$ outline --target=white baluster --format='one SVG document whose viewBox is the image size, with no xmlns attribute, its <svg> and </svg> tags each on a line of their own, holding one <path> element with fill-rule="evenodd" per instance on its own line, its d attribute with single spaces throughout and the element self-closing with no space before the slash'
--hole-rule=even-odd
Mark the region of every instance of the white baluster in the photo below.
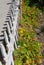
<svg viewBox="0 0 44 65">
<path fill-rule="evenodd" d="M 7 28 L 9 35 L 10 33 L 10 28 L 8 22 L 7 24 Z"/>
<path fill-rule="evenodd" d="M 8 37 L 6 31 L 4 31 L 4 35 L 5 41 L 8 45 L 9 44 Z"/>
<path fill-rule="evenodd" d="M 14 42 L 15 44 L 16 49 L 17 47 L 17 45 L 15 41 L 14 34 L 13 35 L 10 31 L 10 29 L 9 25 L 7 23 L 8 26 L 7 26 L 9 34 L 10 40 L 10 41 L 13 45 L 14 46 Z M 11 48 L 15 49 L 14 48 L 14 47 Z M 14 32 L 16 32 L 15 30 Z M 11 46 L 12 46 L 12 45 L 11 44 Z"/>
<path fill-rule="evenodd" d="M 12 23 L 9 17 L 9 21 L 11 29 L 12 29 Z"/>
<path fill-rule="evenodd" d="M 10 49 L 12 52 L 11 48 L 15 48 L 10 46 L 13 46 L 13 44 L 11 45 L 8 39 L 8 37 L 6 31 L 4 31 L 4 33 L 5 41 L 7 45 L 6 45 L 9 51 Z"/>
<path fill-rule="evenodd" d="M 13 55 L 11 55 L 11 59 L 12 65 L 14 65 Z"/>
<path fill-rule="evenodd" d="M 18 5 L 19 5 L 19 0 L 15 0 L 15 4 Z"/>
<path fill-rule="evenodd" d="M 10 44 L 11 44 L 12 48 L 14 50 L 14 44 L 15 44 L 15 48 L 17 48 L 16 40 L 15 40 L 15 37 L 14 34 L 12 34 L 10 33 L 9 37 L 10 37 Z M 16 31 L 15 31 L 16 32 Z M 15 33 L 16 34 L 16 33 Z M 12 45 L 13 45 L 13 46 Z"/>
<path fill-rule="evenodd" d="M 8 37 L 6 31 L 4 31 L 4 34 L 6 45 L 9 51 L 10 45 L 10 41 L 9 43 Z"/>
<path fill-rule="evenodd" d="M 12 8 L 15 13 L 17 10 L 17 13 L 19 9 L 17 9 L 19 8 L 14 6 L 14 8 Z"/>
<path fill-rule="evenodd" d="M 7 61 L 7 56 L 5 48 L 3 45 L 3 44 L 0 43 L 0 47 L 3 57 L 3 58 L 5 61 L 6 63 Z"/>
</svg>

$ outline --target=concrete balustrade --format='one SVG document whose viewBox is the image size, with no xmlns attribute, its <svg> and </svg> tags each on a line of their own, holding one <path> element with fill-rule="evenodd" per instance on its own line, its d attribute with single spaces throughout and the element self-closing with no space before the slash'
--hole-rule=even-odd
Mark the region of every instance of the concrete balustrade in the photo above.
<svg viewBox="0 0 44 65">
<path fill-rule="evenodd" d="M 18 8 L 20 4 L 19 2 L 21 1 L 17 0 L 14 0 L 14 2 L 12 1 L 10 8 L 6 17 L 6 22 L 5 20 L 4 25 L 2 31 L 1 30 L 2 34 L 0 36 L 0 42 L 1 40 L 0 45 L 0 50 L 3 58 L 4 64 L 5 65 L 14 65 L 13 56 L 12 56 L 14 49 L 14 47 L 17 48 L 18 47 L 16 43 L 17 39 L 17 34 L 18 36 L 17 32 L 18 26 L 18 18 L 19 12 L 19 8 Z M 6 49 L 3 43 L 4 39 L 5 41 Z M 0 65 L 2 65 L 2 61 L 0 59 Z M 7 53 L 6 51 L 7 48 Z M 14 46 L 14 45 L 15 45 L 16 46 Z"/>
</svg>

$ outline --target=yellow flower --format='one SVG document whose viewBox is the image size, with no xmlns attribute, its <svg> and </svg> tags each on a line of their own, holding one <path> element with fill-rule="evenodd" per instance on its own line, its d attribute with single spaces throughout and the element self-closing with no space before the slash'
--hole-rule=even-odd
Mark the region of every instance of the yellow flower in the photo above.
<svg viewBox="0 0 44 65">
<path fill-rule="evenodd" d="M 21 30 L 20 33 L 23 34 L 23 30 Z"/>
<path fill-rule="evenodd" d="M 24 33 L 24 29 L 23 28 L 19 28 L 19 33 L 22 34 Z"/>
</svg>

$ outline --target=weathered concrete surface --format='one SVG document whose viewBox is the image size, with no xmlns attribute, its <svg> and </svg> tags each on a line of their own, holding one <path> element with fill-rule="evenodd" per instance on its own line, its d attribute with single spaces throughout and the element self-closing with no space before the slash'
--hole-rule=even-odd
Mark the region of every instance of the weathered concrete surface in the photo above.
<svg viewBox="0 0 44 65">
<path fill-rule="evenodd" d="M 13 0 L 0 0 L 0 35 L 3 27 L 4 22 L 6 19 L 7 14 L 9 10 L 10 4 L 6 4 L 9 3 Z"/>
</svg>

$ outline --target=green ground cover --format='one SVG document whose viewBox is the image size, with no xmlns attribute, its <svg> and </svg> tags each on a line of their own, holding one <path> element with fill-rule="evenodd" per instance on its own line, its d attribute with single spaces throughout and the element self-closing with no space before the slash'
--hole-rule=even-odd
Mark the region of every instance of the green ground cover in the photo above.
<svg viewBox="0 0 44 65">
<path fill-rule="evenodd" d="M 19 22 L 18 35 L 18 39 L 17 44 L 19 47 L 18 48 L 14 50 L 14 61 L 15 65 L 39 65 L 41 62 L 42 56 L 40 52 L 41 50 L 41 45 L 39 41 L 37 39 L 36 33 L 34 29 L 37 28 L 38 28 L 38 23 L 37 14 L 38 14 L 42 11 L 37 7 L 35 6 L 31 7 L 25 4 L 23 0 L 22 3 L 22 21 L 20 21 L 20 15 L 19 18 Z"/>
</svg>

